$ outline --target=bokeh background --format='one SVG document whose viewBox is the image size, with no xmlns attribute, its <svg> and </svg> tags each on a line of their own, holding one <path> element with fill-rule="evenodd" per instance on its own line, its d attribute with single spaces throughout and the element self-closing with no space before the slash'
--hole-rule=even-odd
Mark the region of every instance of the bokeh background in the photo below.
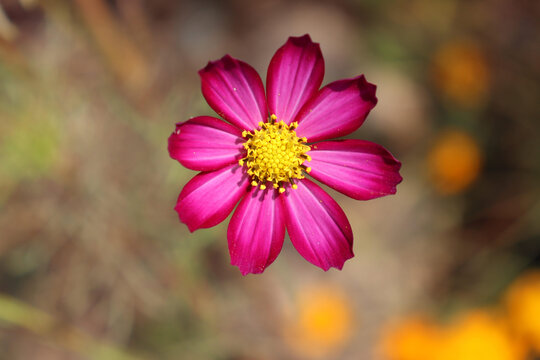
<svg viewBox="0 0 540 360">
<path fill-rule="evenodd" d="M 184 359 L 255 360 L 290 359 L 465 360 L 532 360 L 540 356 L 540 2 L 532 0 L 337 0 L 333 1 L 235 0 L 1 0 L 0 16 L 0 359 Z M 189 233 L 172 208 L 183 185 L 195 174 L 168 157 L 166 141 L 176 122 L 201 114 L 214 115 L 201 95 L 197 70 L 227 53 L 253 65 L 264 78 L 271 55 L 290 36 L 307 34 L 320 43 L 326 63 L 325 83 L 361 74 L 377 85 L 379 102 L 355 137 L 381 143 L 403 163 L 397 195 L 366 202 L 355 201 L 330 190 L 348 215 L 355 235 L 354 256 L 341 271 L 324 272 L 301 259 L 288 240 L 276 262 L 261 275 L 243 277 L 229 262 L 226 237 L 227 220 L 215 228 Z"/>
</svg>

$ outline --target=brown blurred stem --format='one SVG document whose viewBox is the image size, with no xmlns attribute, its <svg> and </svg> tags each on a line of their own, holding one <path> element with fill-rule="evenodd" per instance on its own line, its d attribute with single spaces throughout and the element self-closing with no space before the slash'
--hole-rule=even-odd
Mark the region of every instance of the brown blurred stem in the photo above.
<svg viewBox="0 0 540 360">
<path fill-rule="evenodd" d="M 140 50 L 126 33 L 119 22 L 114 16 L 110 7 L 104 0 L 74 0 L 75 3 L 87 27 L 94 39 L 96 44 L 106 59 L 112 71 L 129 91 L 137 94 L 143 91 L 149 84 L 149 73 L 148 62 L 143 55 Z"/>
</svg>

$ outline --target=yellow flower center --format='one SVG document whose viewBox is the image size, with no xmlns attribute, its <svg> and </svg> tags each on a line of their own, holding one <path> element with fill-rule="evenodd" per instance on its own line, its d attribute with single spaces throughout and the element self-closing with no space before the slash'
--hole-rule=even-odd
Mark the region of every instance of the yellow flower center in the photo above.
<svg viewBox="0 0 540 360">
<path fill-rule="evenodd" d="M 243 131 L 242 136 L 247 139 L 243 145 L 247 152 L 245 157 L 239 161 L 240 166 L 247 165 L 247 172 L 252 178 L 251 186 L 255 186 L 259 185 L 261 189 L 266 189 L 267 182 L 271 182 L 273 187 L 279 189 L 280 194 L 285 191 L 284 185 L 291 182 L 293 190 L 298 188 L 293 179 L 300 179 L 304 178 L 304 173 L 309 173 L 311 169 L 303 164 L 306 161 L 311 161 L 311 157 L 305 154 L 311 149 L 306 143 L 308 139 L 304 138 L 299 138 L 294 130 L 299 125 L 295 122 L 288 125 L 282 121 L 277 122 L 277 116 L 272 114 L 267 123 L 259 122 L 260 130 L 254 130 L 253 132 Z"/>
</svg>

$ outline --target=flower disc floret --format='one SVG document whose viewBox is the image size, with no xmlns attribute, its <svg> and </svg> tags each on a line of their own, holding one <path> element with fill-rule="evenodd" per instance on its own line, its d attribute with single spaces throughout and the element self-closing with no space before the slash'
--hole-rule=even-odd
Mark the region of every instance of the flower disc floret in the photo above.
<svg viewBox="0 0 540 360">
<path fill-rule="evenodd" d="M 306 137 L 301 138 L 297 136 L 295 130 L 299 123 L 294 122 L 288 125 L 282 120 L 278 122 L 276 115 L 272 114 L 267 123 L 259 122 L 260 129 L 252 132 L 245 131 L 241 134 L 247 140 L 243 145 L 247 155 L 242 159 L 238 161 L 241 166 L 247 165 L 247 173 L 252 177 L 251 186 L 260 186 L 261 189 L 266 189 L 266 184 L 271 181 L 273 188 L 279 189 L 280 194 L 285 191 L 284 184 L 291 183 L 291 188 L 296 189 L 295 179 L 303 179 L 305 173 L 309 173 L 311 169 L 303 164 L 304 162 L 311 161 L 311 157 L 305 154 L 311 149 L 306 143 L 307 141 Z"/>
</svg>

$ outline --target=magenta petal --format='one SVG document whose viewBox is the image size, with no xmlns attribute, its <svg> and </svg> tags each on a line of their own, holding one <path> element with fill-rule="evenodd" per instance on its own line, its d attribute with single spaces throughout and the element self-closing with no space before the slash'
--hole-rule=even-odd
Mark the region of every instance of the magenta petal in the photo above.
<svg viewBox="0 0 540 360">
<path fill-rule="evenodd" d="M 179 215 L 180 221 L 186 224 L 191 232 L 201 228 L 208 228 L 218 224 L 228 216 L 242 196 L 246 194 L 247 188 L 249 185 L 249 178 L 239 165 L 232 165 L 215 171 L 200 173 L 193 178 L 185 185 L 180 194 L 175 209 Z"/>
<path fill-rule="evenodd" d="M 267 109 L 263 84 L 261 79 L 258 74 L 250 65 L 226 55 L 219 60 L 213 62 L 209 62 L 207 66 L 199 71 L 202 85 L 202 92 L 209 105 L 221 116 L 228 121 L 242 129 L 249 130 L 254 129 L 260 121 L 266 121 L 267 115 Z"/>
<path fill-rule="evenodd" d="M 289 124 L 291 123 L 302 106 L 317 92 L 322 82 L 324 75 L 324 61 L 320 49 L 319 44 L 313 43 L 308 34 L 301 37 L 290 37 L 286 43 L 276 52 L 271 61 L 268 69 L 267 78 L 267 94 L 270 113 L 276 115 L 278 120 L 282 120 Z"/>
<path fill-rule="evenodd" d="M 285 233 L 285 226 L 282 205 L 275 190 L 261 190 L 256 187 L 251 187 L 250 193 L 244 197 L 235 211 L 229 224 L 227 237 L 232 264 L 238 266 L 243 275 L 250 273 L 262 273 L 266 267 L 274 261 L 282 249 Z"/>
<path fill-rule="evenodd" d="M 242 144 L 244 141 L 241 136 L 241 131 L 237 128 L 218 119 L 206 116 L 200 116 L 176 125 L 176 130 L 170 135 L 168 143 L 168 148 L 171 158 L 178 160 L 184 166 L 192 170 L 205 171 L 215 170 L 236 162 L 243 157 L 243 148 Z"/>
<path fill-rule="evenodd" d="M 326 271 L 331 267 L 341 269 L 345 261 L 354 256 L 352 249 L 353 236 L 351 227 L 343 211 L 335 201 L 322 189 L 310 180 L 304 179 L 298 182 L 298 190 L 289 189 L 282 198 L 286 209 L 286 224 L 292 243 L 299 253 L 308 261 Z"/>
<path fill-rule="evenodd" d="M 365 77 L 362 75 L 352 79 L 340 80 L 329 84 L 321 89 L 301 110 L 296 119 L 299 123 L 297 131 L 298 136 L 307 138 L 310 142 L 340 137 L 348 134 L 359 128 L 372 108 L 376 105 L 377 101 L 375 94 L 376 90 L 376 86 L 366 81 Z"/>
<path fill-rule="evenodd" d="M 358 200 L 367 200 L 395 193 L 397 185 L 403 180 L 399 173 L 401 163 L 392 156 L 386 149 L 379 145 L 368 141 L 360 140 L 343 140 L 341 141 L 326 141 L 313 145 L 309 154 L 312 159 L 309 163 L 311 170 L 310 175 L 316 179 L 342 193 Z"/>
</svg>

